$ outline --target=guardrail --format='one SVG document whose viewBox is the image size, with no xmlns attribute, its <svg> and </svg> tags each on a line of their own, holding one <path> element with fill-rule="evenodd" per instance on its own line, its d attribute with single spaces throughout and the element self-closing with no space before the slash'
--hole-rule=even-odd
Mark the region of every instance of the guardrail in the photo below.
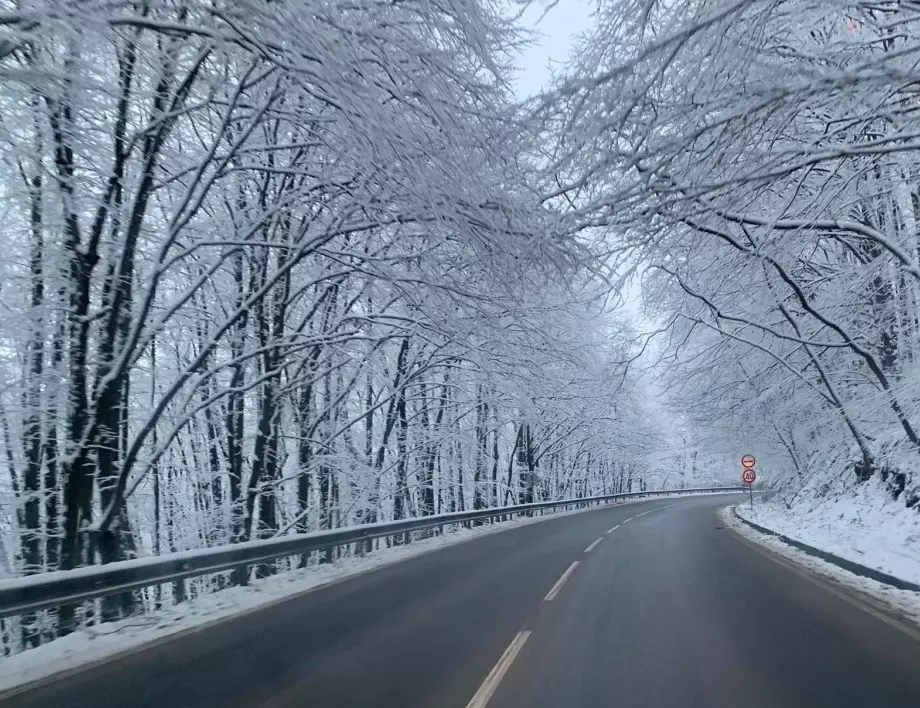
<svg viewBox="0 0 920 708">
<path fill-rule="evenodd" d="M 294 535 L 118 562 L 109 564 L 33 575 L 0 582 L 0 618 L 25 614 L 48 608 L 96 599 L 146 587 L 169 583 L 192 577 L 225 571 L 242 570 L 245 575 L 250 566 L 292 556 L 296 556 L 384 537 L 402 535 L 438 528 L 442 534 L 445 525 L 487 520 L 539 511 L 599 505 L 620 500 L 669 496 L 677 494 L 735 492 L 744 491 L 740 486 L 638 492 L 517 505 L 443 514 Z"/>
</svg>

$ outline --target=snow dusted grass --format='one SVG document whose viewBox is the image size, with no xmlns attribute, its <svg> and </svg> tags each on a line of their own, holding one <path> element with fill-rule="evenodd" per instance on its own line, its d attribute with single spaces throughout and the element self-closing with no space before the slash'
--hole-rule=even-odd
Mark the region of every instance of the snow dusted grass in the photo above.
<svg viewBox="0 0 920 708">
<path fill-rule="evenodd" d="M 755 498 L 753 515 L 746 502 L 735 507 L 741 516 L 803 543 L 908 580 L 920 579 L 920 559 L 916 555 L 916 549 L 906 548 L 907 544 L 917 541 L 917 526 L 913 520 L 895 512 L 890 519 L 882 515 L 887 505 L 874 505 L 839 501 L 826 504 L 823 516 L 820 509 L 786 511 L 782 505 L 760 502 Z M 854 591 L 863 606 L 868 605 L 886 615 L 893 615 L 913 625 L 920 626 L 920 593 L 898 589 L 854 574 L 838 566 L 811 556 L 775 538 L 762 534 L 735 518 L 730 506 L 719 512 L 723 522 L 740 535 L 774 552 L 835 585 Z M 913 529 L 912 541 L 902 534 Z M 873 521 L 879 525 L 869 527 Z"/>
<path fill-rule="evenodd" d="M 515 518 L 507 522 L 470 528 L 448 527 L 443 536 L 416 541 L 408 545 L 379 550 L 365 556 L 341 559 L 332 564 L 300 569 L 253 581 L 248 587 L 235 587 L 198 597 L 184 603 L 116 622 L 90 626 L 36 648 L 0 659 L 0 697 L 27 685 L 58 674 L 67 674 L 143 648 L 270 605 L 378 568 L 432 552 L 447 546 L 475 539 L 482 536 L 547 520 L 612 506 L 608 505 L 540 516 Z M 620 506 L 649 500 L 645 498 L 615 504 Z"/>
</svg>

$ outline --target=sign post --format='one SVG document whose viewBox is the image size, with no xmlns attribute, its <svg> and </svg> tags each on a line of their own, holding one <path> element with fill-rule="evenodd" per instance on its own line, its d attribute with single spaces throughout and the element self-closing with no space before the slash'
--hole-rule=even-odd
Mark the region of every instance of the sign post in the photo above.
<svg viewBox="0 0 920 708">
<path fill-rule="evenodd" d="M 750 455 L 744 455 L 741 460 L 743 469 L 742 476 L 743 483 L 748 486 L 750 498 L 751 509 L 753 510 L 753 493 L 752 486 L 756 478 L 756 473 L 753 468 L 756 462 L 755 456 Z"/>
</svg>

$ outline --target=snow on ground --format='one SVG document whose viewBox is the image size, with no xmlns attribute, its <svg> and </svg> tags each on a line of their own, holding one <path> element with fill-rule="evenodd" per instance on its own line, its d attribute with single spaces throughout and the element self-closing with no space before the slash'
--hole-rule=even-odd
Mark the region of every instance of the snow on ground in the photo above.
<svg viewBox="0 0 920 708">
<path fill-rule="evenodd" d="M 868 483 L 849 489 L 846 494 L 831 498 L 814 498 L 794 504 L 789 510 L 776 496 L 767 502 L 755 497 L 753 510 L 746 504 L 738 505 L 738 511 L 743 517 L 760 525 L 794 539 L 849 560 L 884 572 L 904 580 L 920 584 L 920 512 L 906 508 L 902 502 L 896 501 L 879 485 Z"/>
<path fill-rule="evenodd" d="M 894 568 L 886 567 L 885 563 L 872 562 L 872 548 L 882 548 L 879 557 L 887 559 L 889 550 L 898 559 L 903 554 L 894 552 L 897 547 L 895 538 L 888 537 L 877 529 L 860 535 L 860 524 L 846 524 L 840 515 L 847 504 L 831 505 L 838 513 L 832 520 L 819 521 L 816 514 L 809 514 L 807 525 L 796 525 L 796 516 L 784 515 L 767 503 L 763 504 L 763 511 L 758 510 L 758 501 L 755 497 L 755 515 L 746 502 L 735 507 L 743 516 L 763 526 L 810 545 L 896 575 Z M 721 519 L 727 526 L 746 538 L 769 549 L 814 573 L 857 592 L 865 604 L 873 605 L 884 613 L 894 615 L 920 627 L 920 593 L 897 589 L 870 579 L 858 576 L 835 565 L 809 555 L 775 538 L 762 534 L 735 518 L 730 506 L 720 512 Z M 917 568 L 903 560 L 897 566 L 904 574 L 904 579 L 916 578 Z M 829 528 L 836 524 L 841 536 L 834 539 Z M 903 521 L 891 524 L 891 529 L 904 528 Z M 854 555 L 852 543 L 863 551 L 861 555 Z M 879 521 L 883 520 L 877 516 L 871 516 Z M 856 517 L 866 521 L 866 516 Z"/>
<path fill-rule="evenodd" d="M 593 510 L 599 507 L 532 517 L 522 517 L 505 522 L 466 529 L 461 527 L 447 527 L 444 536 L 421 540 L 408 545 L 379 550 L 362 558 L 346 558 L 332 564 L 293 571 L 254 581 L 248 587 L 236 587 L 199 597 L 178 605 L 116 622 L 89 627 L 36 648 L 5 658 L 0 656 L 0 697 L 16 688 L 56 674 L 103 662 L 112 658 L 225 619 L 250 612 L 319 587 L 343 580 L 349 577 L 485 535 L 519 527 L 547 519 Z M 649 500 L 647 498 L 621 502 L 617 506 Z"/>
</svg>

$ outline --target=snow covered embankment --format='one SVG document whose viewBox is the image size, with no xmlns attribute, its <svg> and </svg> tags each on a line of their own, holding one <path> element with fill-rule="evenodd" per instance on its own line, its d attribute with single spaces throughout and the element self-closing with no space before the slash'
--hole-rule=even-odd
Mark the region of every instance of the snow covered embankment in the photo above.
<svg viewBox="0 0 920 708">
<path fill-rule="evenodd" d="M 779 498 L 764 501 L 755 497 L 753 511 L 747 502 L 734 507 L 741 517 L 787 537 L 850 561 L 888 574 L 905 581 L 920 584 L 920 513 L 891 498 L 883 488 L 870 483 L 858 487 L 845 496 L 821 499 L 813 498 L 788 508 Z M 784 555 L 815 572 L 852 587 L 882 602 L 897 614 L 920 624 L 920 593 L 895 589 L 887 585 L 855 575 L 835 565 L 806 554 L 774 538 L 765 536 L 734 518 L 729 508 L 721 512 L 725 522 L 741 534 Z"/>
</svg>

